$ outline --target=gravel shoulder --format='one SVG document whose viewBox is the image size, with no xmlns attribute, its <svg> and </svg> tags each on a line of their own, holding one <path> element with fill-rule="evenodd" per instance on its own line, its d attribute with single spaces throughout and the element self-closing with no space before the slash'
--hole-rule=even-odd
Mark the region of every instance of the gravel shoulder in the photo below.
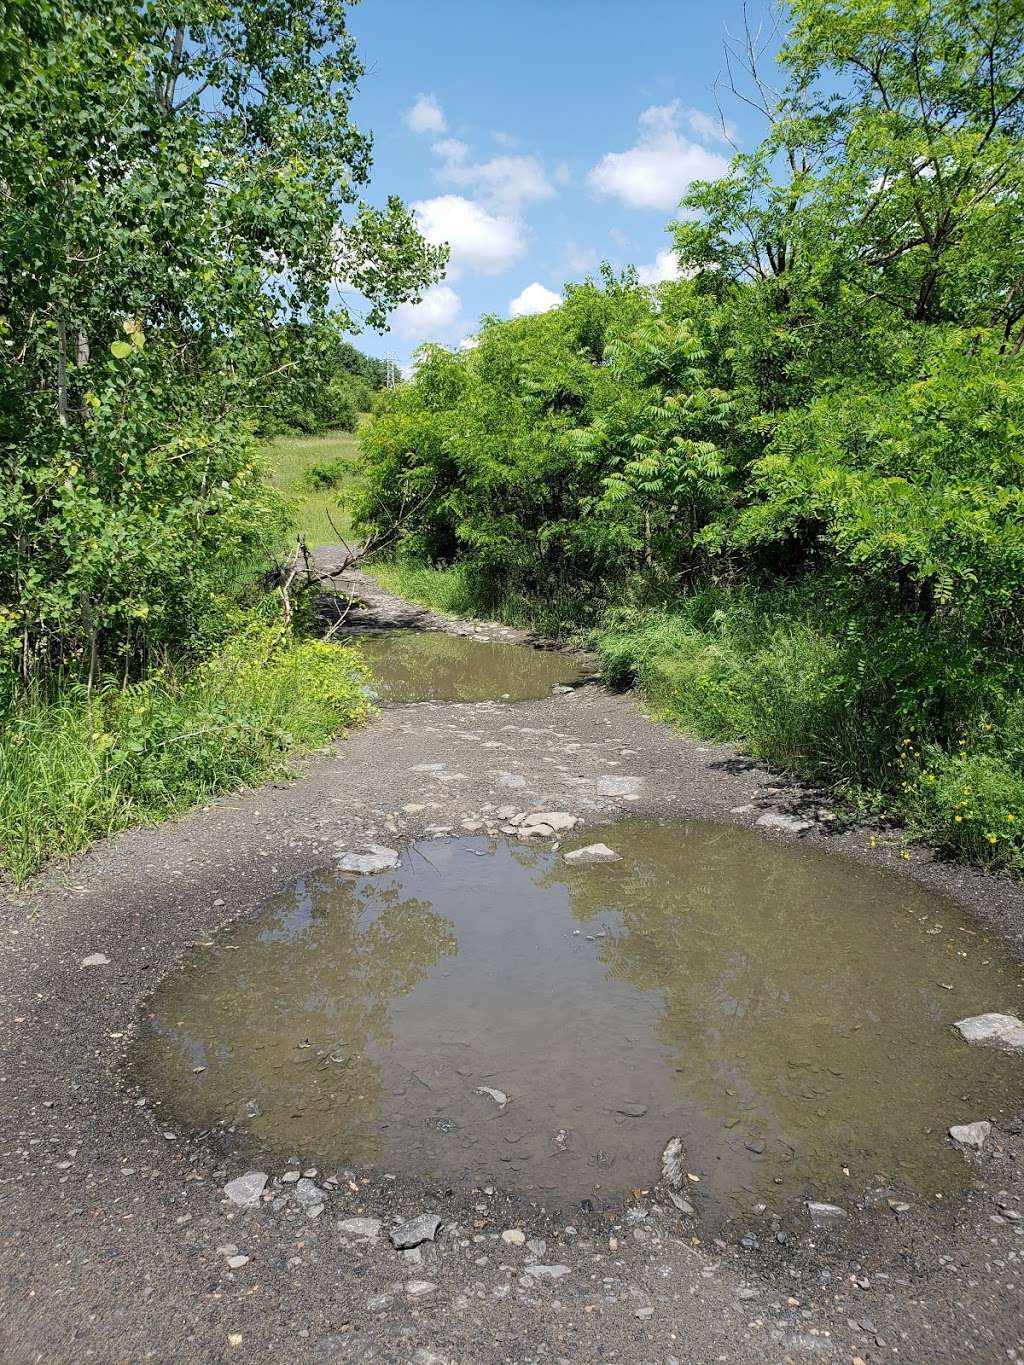
<svg viewBox="0 0 1024 1365">
<path fill-rule="evenodd" d="M 753 826 L 767 814 L 789 818 L 760 828 L 765 838 L 797 838 L 915 880 L 958 901 L 1023 954 L 1024 892 L 1006 882 L 944 865 L 919 852 L 904 862 L 897 841 L 872 848 L 864 832 L 833 833 L 815 793 L 785 786 L 727 746 L 694 743 L 655 723 L 631 700 L 591 684 L 536 702 L 397 706 L 305 764 L 298 780 L 230 795 L 157 828 L 128 831 L 45 873 L 3 905 L 0 1231 L 0 1358 L 5 1362 L 367 1361 L 444 1365 L 544 1362 L 1024 1361 L 1020 1123 L 994 1132 L 982 1153 L 966 1157 L 967 1195 L 945 1218 L 868 1203 L 838 1232 L 794 1223 L 783 1242 L 761 1228 L 751 1249 L 738 1245 L 739 1228 L 717 1243 L 653 1191 L 617 1211 L 567 1216 L 494 1191 L 413 1187 L 363 1171 L 319 1171 L 315 1200 L 271 1170 L 266 1200 L 243 1209 L 223 1191 L 247 1166 L 176 1131 L 120 1083 L 119 1068 L 137 1007 L 187 947 L 345 847 L 456 835 L 488 805 L 569 812 L 590 826 L 633 815 L 709 819 Z M 525 638 L 503 627 L 453 621 L 398 602 L 359 576 L 350 576 L 368 619 L 503 639 Z M 434 1237 L 401 1251 L 387 1237 L 393 1222 L 422 1214 L 441 1219 Z"/>
</svg>

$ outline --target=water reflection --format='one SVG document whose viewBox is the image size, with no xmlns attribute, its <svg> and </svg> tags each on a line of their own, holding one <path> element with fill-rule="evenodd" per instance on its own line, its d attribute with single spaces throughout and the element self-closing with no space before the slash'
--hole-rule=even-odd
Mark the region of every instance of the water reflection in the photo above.
<svg viewBox="0 0 1024 1365">
<path fill-rule="evenodd" d="M 690 1192 L 718 1215 L 765 1197 L 775 1203 L 807 1194 L 841 1200 L 879 1182 L 929 1193 L 956 1188 L 970 1170 L 944 1139 L 949 1123 L 1004 1114 L 1021 1100 L 1016 1059 L 966 1046 L 950 1029 L 955 1018 L 989 1009 L 1020 1013 L 1019 968 L 952 907 L 905 881 L 731 828 L 636 821 L 587 833 L 624 855 L 612 866 L 566 869 L 558 853 L 473 839 L 429 844 L 429 859 L 407 854 L 397 873 L 359 880 L 323 873 L 304 880 L 162 984 L 132 1053 L 135 1076 L 166 1113 L 198 1129 L 229 1122 L 282 1161 L 292 1153 L 317 1164 L 380 1163 L 386 1170 L 478 1183 L 491 1180 L 554 1200 L 613 1195 L 653 1181 L 666 1140 L 682 1137 L 690 1170 L 702 1178 Z"/>
<path fill-rule="evenodd" d="M 556 684 L 568 685 L 580 679 L 580 669 L 570 658 L 558 653 L 502 642 L 492 642 L 435 632 L 389 630 L 378 633 L 360 633 L 357 642 L 374 675 L 374 686 L 383 700 L 399 703 L 433 700 L 476 702 L 502 699 L 516 701 L 547 696 Z"/>
</svg>

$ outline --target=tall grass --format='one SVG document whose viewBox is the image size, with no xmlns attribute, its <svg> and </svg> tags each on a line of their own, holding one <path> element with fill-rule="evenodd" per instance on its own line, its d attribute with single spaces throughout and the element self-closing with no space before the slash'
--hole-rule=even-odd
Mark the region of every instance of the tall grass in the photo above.
<svg viewBox="0 0 1024 1365">
<path fill-rule="evenodd" d="M 38 695 L 20 698 L 6 714 L 0 736 L 0 873 L 19 884 L 50 857 L 68 857 L 96 839 L 131 825 L 155 822 L 214 793 L 287 771 L 291 757 L 327 741 L 362 717 L 368 709 L 363 690 L 366 673 L 357 653 L 309 640 L 295 642 L 264 626 L 231 639 L 214 657 L 182 678 L 168 669 L 130 687 L 105 686 L 88 694 L 82 686 L 66 687 L 52 697 Z"/>
<path fill-rule="evenodd" d="M 338 532 L 348 540 L 352 533 L 351 516 L 348 507 L 351 492 L 358 478 L 356 466 L 358 455 L 357 437 L 354 433 L 337 432 L 315 435 L 280 436 L 267 442 L 264 451 L 271 467 L 273 484 L 289 500 L 294 534 L 303 536 L 311 547 L 338 542 Z M 333 488 L 311 487 L 310 474 L 314 467 L 335 463 L 349 470 Z"/>
</svg>

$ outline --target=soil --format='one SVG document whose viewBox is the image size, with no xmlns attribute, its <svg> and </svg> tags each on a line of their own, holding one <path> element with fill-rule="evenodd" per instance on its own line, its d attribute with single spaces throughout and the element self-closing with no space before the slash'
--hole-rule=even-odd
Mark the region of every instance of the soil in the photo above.
<svg viewBox="0 0 1024 1365">
<path fill-rule="evenodd" d="M 0 1359 L 6 1362 L 410 1361 L 420 1365 L 562 1362 L 1024 1361 L 1021 1295 L 1023 1123 L 1002 1119 L 979 1154 L 964 1154 L 968 1188 L 948 1209 L 891 1207 L 884 1191 L 867 1193 L 852 1180 L 847 1219 L 819 1229 L 808 1220 L 730 1228 L 713 1238 L 656 1186 L 609 1210 L 548 1208 L 494 1188 L 439 1188 L 363 1170 L 320 1171 L 309 1179 L 324 1192 L 313 1207 L 272 1169 L 267 1201 L 243 1210 L 225 1197 L 224 1185 L 248 1169 L 220 1143 L 173 1128 L 124 1081 L 123 1061 L 135 1021 L 157 982 L 195 944 L 348 847 L 455 837 L 489 805 L 572 813 L 592 828 L 626 816 L 710 820 L 754 827 L 767 839 L 796 839 L 908 878 L 961 904 L 980 932 L 997 931 L 1019 957 L 1024 943 L 1024 891 L 1006 881 L 942 863 L 922 849 L 903 859 L 899 836 L 837 829 L 819 793 L 787 784 L 727 746 L 693 742 L 650 720 L 633 700 L 588 681 L 538 702 L 398 705 L 304 764 L 297 780 L 234 793 L 157 828 L 130 830 L 45 873 L 5 903 L 0 1005 L 3 1010 Z M 361 576 L 349 575 L 367 625 L 398 624 L 529 643 L 507 627 L 455 621 L 399 603 Z M 442 1219 L 435 1239 L 403 1253 L 386 1236 L 394 1220 L 427 1213 Z M 355 1216 L 383 1221 L 376 1238 L 337 1226 Z M 805 830 L 755 826 L 764 813 L 793 815 Z M 528 1241 L 499 1236 L 520 1228 Z"/>
</svg>

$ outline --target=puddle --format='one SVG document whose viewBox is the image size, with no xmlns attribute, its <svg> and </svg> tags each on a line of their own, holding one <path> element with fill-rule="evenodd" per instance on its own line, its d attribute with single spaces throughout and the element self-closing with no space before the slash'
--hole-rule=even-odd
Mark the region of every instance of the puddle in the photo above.
<svg viewBox="0 0 1024 1365">
<path fill-rule="evenodd" d="M 161 985 L 132 1047 L 133 1077 L 161 1107 L 162 1122 L 229 1131 L 243 1151 L 339 1169 L 346 1164 L 453 1183 L 494 1183 L 552 1203 L 591 1198 L 597 1205 L 655 1181 L 666 1140 L 680 1136 L 686 1150 L 684 1192 L 715 1222 L 764 1200 L 775 1210 L 806 1196 L 846 1203 L 877 1185 L 930 1198 L 966 1184 L 972 1168 L 944 1137 L 950 1124 L 1013 1114 L 1021 1102 L 1020 1059 L 970 1046 L 950 1029 L 955 1018 L 990 1010 L 1021 1013 L 1021 969 L 953 906 L 908 883 L 813 850 L 791 848 L 729 826 L 627 822 L 590 832 L 576 843 L 606 842 L 624 856 L 616 865 L 569 869 L 552 851 L 467 838 L 409 848 L 397 872 L 369 878 L 312 873 L 192 957 Z"/>
<path fill-rule="evenodd" d="M 466 702 L 497 700 L 520 701 L 548 696 L 555 685 L 569 685 L 579 680 L 582 671 L 574 661 L 559 653 L 505 642 L 491 642 L 437 632 L 394 630 L 359 634 L 358 644 L 373 673 L 377 691 L 383 700 L 398 703 L 432 700 Z"/>
</svg>

